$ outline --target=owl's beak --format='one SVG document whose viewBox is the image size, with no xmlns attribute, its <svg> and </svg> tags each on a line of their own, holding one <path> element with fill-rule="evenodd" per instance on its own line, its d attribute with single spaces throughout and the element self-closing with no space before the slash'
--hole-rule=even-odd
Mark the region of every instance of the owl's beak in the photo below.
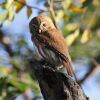
<svg viewBox="0 0 100 100">
<path fill-rule="evenodd" d="M 39 33 L 41 33 L 43 29 L 43 25 L 41 24 L 40 23 L 39 29 Z"/>
<path fill-rule="evenodd" d="M 41 31 L 43 30 L 39 29 L 39 33 L 43 32 Z"/>
</svg>

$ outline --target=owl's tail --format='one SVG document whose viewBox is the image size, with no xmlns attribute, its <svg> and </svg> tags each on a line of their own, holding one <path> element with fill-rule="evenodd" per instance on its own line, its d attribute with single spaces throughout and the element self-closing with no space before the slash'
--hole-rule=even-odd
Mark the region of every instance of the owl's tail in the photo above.
<svg viewBox="0 0 100 100">
<path fill-rule="evenodd" d="M 66 69 L 69 76 L 70 75 L 71 77 L 75 76 L 76 77 L 74 74 L 72 63 L 69 61 L 63 61 L 63 65 Z"/>
</svg>

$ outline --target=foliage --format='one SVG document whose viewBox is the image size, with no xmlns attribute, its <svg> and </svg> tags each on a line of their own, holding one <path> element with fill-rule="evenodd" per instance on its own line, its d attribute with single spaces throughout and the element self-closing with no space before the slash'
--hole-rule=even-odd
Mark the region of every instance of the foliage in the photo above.
<svg viewBox="0 0 100 100">
<path fill-rule="evenodd" d="M 2 49 L 7 52 L 7 54 L 0 56 L 0 100 L 7 100 L 8 97 L 13 97 L 11 96 L 17 95 L 24 92 L 28 87 L 31 88 L 34 93 L 38 94 L 39 92 L 39 88 L 35 79 L 35 76 L 33 80 L 27 71 L 27 60 L 29 57 L 36 56 L 35 51 L 29 47 L 29 45 L 27 41 L 24 36 L 20 35 L 17 39 L 16 41 L 11 41 L 12 37 L 11 37 L 7 34 L 8 33 L 4 34 L 5 32 L 2 28 L 5 22 L 9 24 L 8 25 L 12 23 L 15 18 L 15 14 L 16 16 L 25 6 L 27 10 L 25 11 L 27 18 L 31 18 L 29 17 L 35 12 L 31 12 L 35 9 L 39 10 L 38 11 L 38 15 L 40 15 L 44 14 L 51 17 L 52 19 L 52 13 L 50 13 L 49 9 L 50 5 L 48 4 L 47 0 L 36 0 L 36 6 L 31 6 L 24 0 L 3 0 L 0 4 L 0 11 L 1 9 L 0 16 L 0 44 L 1 42 L 0 48 L 4 48 Z M 100 56 L 100 6 L 100 1 L 98 0 L 77 0 L 77 2 L 73 0 L 53 0 L 53 8 L 52 8 L 55 15 L 55 19 L 54 19 L 61 30 L 60 30 L 63 34 L 67 43 L 69 47 L 69 51 L 73 60 L 75 60 L 79 58 L 84 59 L 84 58 L 88 59 L 88 64 L 93 62 L 92 61 L 98 56 Z M 44 4 L 44 9 L 39 8 L 38 9 L 37 4 Z M 7 41 L 7 38 L 6 38 L 4 42 L 4 37 L 8 36 L 7 37 L 8 37 L 10 41 Z M 12 51 L 12 56 L 11 54 Z M 100 62 L 96 62 L 99 63 L 100 63 Z"/>
</svg>

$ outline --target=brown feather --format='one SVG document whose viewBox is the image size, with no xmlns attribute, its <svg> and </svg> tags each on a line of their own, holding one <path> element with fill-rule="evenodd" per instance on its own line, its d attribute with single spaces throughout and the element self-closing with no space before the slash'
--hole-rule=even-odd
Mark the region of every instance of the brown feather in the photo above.
<svg viewBox="0 0 100 100">
<path fill-rule="evenodd" d="M 45 31 L 45 33 L 38 34 L 38 35 L 37 39 L 40 40 L 41 43 L 45 44 L 45 47 L 52 50 L 52 51 L 56 53 L 56 55 L 62 59 L 63 63 L 63 64 L 67 70 L 68 74 L 71 76 L 73 76 L 73 70 L 70 57 L 68 53 L 68 51 L 66 47 L 67 46 L 63 36 L 59 33 L 60 32 L 55 29 L 47 29 L 49 30 Z"/>
</svg>

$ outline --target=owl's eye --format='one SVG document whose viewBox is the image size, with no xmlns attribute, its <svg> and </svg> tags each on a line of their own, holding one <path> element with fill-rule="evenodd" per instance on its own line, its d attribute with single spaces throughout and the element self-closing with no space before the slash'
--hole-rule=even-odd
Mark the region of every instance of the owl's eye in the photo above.
<svg viewBox="0 0 100 100">
<path fill-rule="evenodd" d="M 32 26 L 32 28 L 35 28 L 35 26 Z"/>
<path fill-rule="evenodd" d="M 46 26 L 45 22 L 44 24 L 43 22 L 43 26 Z"/>
<path fill-rule="evenodd" d="M 48 29 L 47 25 L 48 26 L 46 22 L 41 22 L 40 25 L 39 30 L 40 28 L 40 34 L 42 30 L 42 32 L 43 32 L 47 30 Z"/>
<path fill-rule="evenodd" d="M 46 27 L 47 26 L 46 22 L 42 22 L 41 25 L 41 26 Z"/>
<path fill-rule="evenodd" d="M 34 24 L 32 24 L 32 27 L 34 28 L 38 27 Z"/>
</svg>

